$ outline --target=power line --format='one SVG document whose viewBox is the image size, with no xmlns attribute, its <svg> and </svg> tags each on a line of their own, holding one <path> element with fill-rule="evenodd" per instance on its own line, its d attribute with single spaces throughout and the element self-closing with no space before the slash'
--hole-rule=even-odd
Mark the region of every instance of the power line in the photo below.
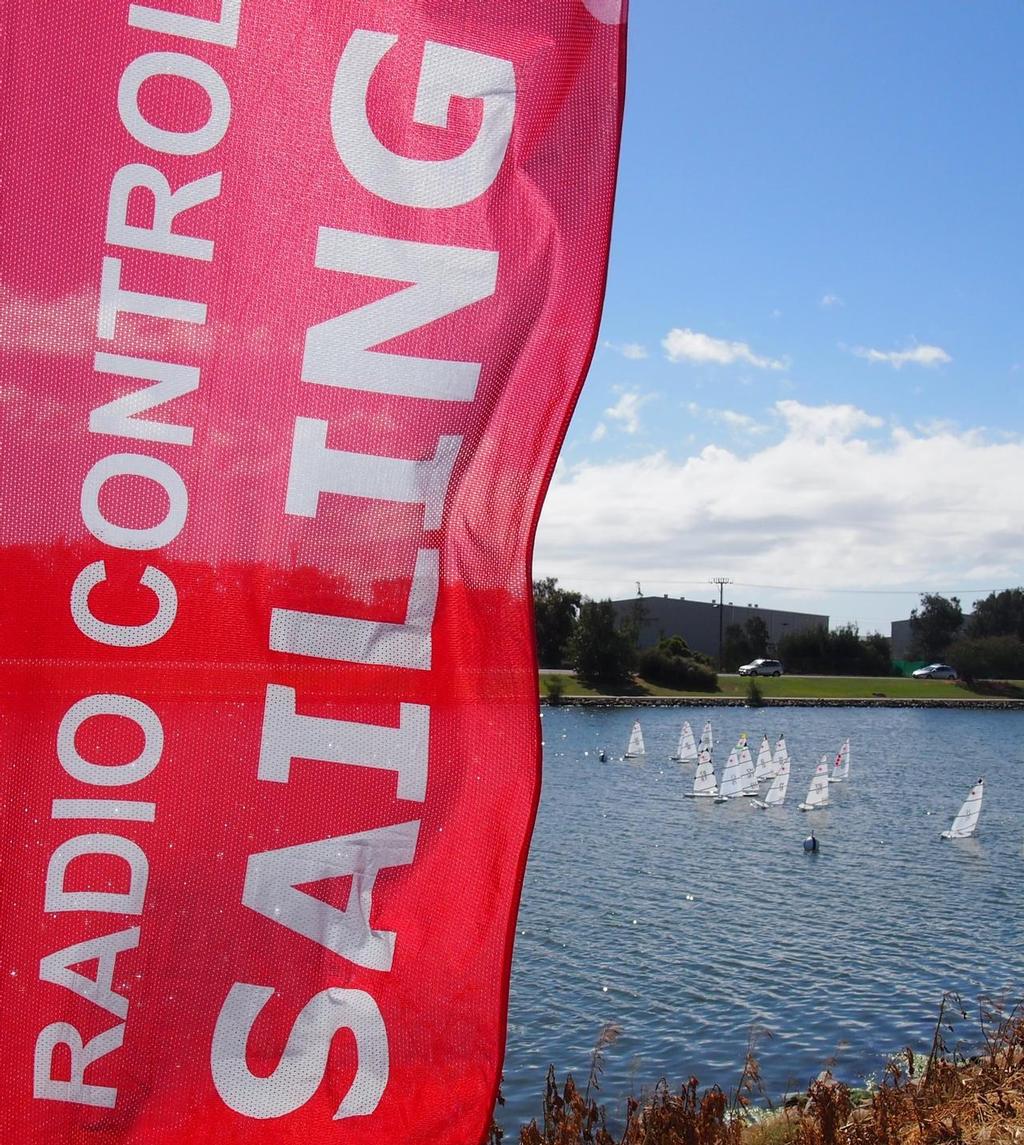
<svg viewBox="0 0 1024 1145">
<path fill-rule="evenodd" d="M 726 583 L 734 584 L 738 588 L 755 588 L 787 592 L 798 592 L 828 594 L 836 593 L 860 595 L 924 595 L 928 594 L 947 595 L 961 594 L 966 595 L 995 593 L 1004 590 L 998 587 L 928 588 L 880 588 L 872 589 L 837 587 L 818 585 L 776 585 L 726 580 Z M 664 585 L 700 586 L 709 583 L 719 583 L 715 577 L 709 580 L 681 580 L 656 578 L 655 584 Z M 568 578 L 575 582 L 590 583 L 607 583 L 615 577 L 574 577 Z"/>
<path fill-rule="evenodd" d="M 1000 589 L 987 587 L 975 588 L 927 589 L 866 589 L 799 586 L 785 586 L 736 582 L 738 587 L 770 589 L 777 591 L 790 591 L 879 595 L 889 595 L 902 594 L 913 595 L 936 594 L 940 595 L 957 594 L 977 594 L 998 592 Z M 683 583 L 698 583 L 696 582 L 679 582 Z"/>
</svg>

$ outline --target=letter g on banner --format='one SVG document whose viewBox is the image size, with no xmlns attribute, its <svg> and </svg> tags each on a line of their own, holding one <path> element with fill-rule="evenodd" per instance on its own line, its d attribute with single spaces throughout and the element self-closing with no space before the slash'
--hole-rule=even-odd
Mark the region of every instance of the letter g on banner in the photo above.
<svg viewBox="0 0 1024 1145">
<path fill-rule="evenodd" d="M 398 36 L 357 29 L 351 37 L 338 63 L 331 100 L 331 127 L 338 154 L 352 175 L 369 191 L 395 204 L 436 209 L 460 206 L 480 196 L 491 185 L 503 161 L 512 130 L 515 105 L 515 75 L 510 61 L 453 46 L 426 41 L 413 116 L 416 123 L 446 128 L 450 101 L 454 97 L 483 100 L 482 120 L 475 140 L 461 155 L 445 160 L 421 160 L 395 154 L 379 141 L 369 121 L 367 104 L 370 81 L 380 61 L 397 42 Z"/>
</svg>

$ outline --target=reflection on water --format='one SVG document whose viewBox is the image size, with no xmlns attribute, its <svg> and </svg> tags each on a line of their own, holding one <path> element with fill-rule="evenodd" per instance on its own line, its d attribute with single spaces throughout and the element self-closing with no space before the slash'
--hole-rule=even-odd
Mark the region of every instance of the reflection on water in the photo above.
<svg viewBox="0 0 1024 1145">
<path fill-rule="evenodd" d="M 757 1049 L 768 1094 L 804 1087 L 827 1064 L 849 1082 L 880 1071 L 886 1053 L 909 1043 L 927 1050 L 943 991 L 956 990 L 972 1005 L 980 995 L 1024 996 L 1024 883 L 1024 719 L 1019 713 L 904 709 L 548 709 L 544 710 L 544 791 L 524 889 L 513 971 L 502 1122 L 510 1128 L 538 1113 L 547 1064 L 585 1078 L 595 1038 L 603 1024 L 614 1020 L 624 1032 L 607 1054 L 602 1099 L 617 1111 L 626 1092 L 665 1076 L 674 1084 L 695 1073 L 703 1084 L 735 1085 L 752 1028 L 766 1026 Z M 784 731 L 794 768 L 785 806 L 759 813 L 743 799 L 723 804 L 685 798 L 694 766 L 670 763 L 684 717 L 698 730 L 709 715 L 715 729 L 717 769 L 742 730 L 755 743 Z M 847 734 L 853 742 L 850 781 L 830 785 L 830 807 L 806 814 L 797 810 L 821 753 L 834 754 Z M 979 775 L 986 777 L 985 801 L 976 838 L 947 842 L 939 840 Z M 642 764 L 621 760 L 634 718 L 641 719 L 648 754 Z M 821 847 L 816 855 L 805 854 L 801 843 L 812 827 Z"/>
</svg>

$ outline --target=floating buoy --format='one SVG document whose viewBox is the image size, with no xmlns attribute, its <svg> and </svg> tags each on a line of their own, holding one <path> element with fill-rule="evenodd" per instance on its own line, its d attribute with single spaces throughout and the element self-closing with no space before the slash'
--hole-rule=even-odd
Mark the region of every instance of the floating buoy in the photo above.
<svg viewBox="0 0 1024 1145">
<path fill-rule="evenodd" d="M 812 834 L 803 841 L 803 849 L 809 853 L 814 853 L 818 851 L 818 842 L 812 831 Z"/>
</svg>

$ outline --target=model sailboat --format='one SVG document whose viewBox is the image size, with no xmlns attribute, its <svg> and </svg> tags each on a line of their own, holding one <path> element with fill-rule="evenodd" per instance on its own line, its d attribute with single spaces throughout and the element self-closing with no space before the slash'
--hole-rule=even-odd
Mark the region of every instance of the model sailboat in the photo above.
<svg viewBox="0 0 1024 1145">
<path fill-rule="evenodd" d="M 829 776 L 829 782 L 839 782 L 849 778 L 850 755 L 850 741 L 848 737 L 843 743 L 838 752 L 835 758 L 831 774 Z"/>
<path fill-rule="evenodd" d="M 762 809 L 781 805 L 784 801 L 790 777 L 790 763 L 788 755 L 779 763 L 779 769 L 776 773 L 763 799 L 752 799 L 752 805 Z"/>
<path fill-rule="evenodd" d="M 946 839 L 966 838 L 974 833 L 980 814 L 983 795 L 983 779 L 979 778 L 976 784 L 972 787 L 948 831 L 941 832 L 941 838 Z"/>
<path fill-rule="evenodd" d="M 755 763 L 754 775 L 758 781 L 772 777 L 775 773 L 772 751 L 766 732 L 762 738 Z"/>
<path fill-rule="evenodd" d="M 745 786 L 741 794 L 745 796 L 758 796 L 760 792 L 753 758 L 749 748 L 747 734 L 742 732 L 738 745 L 741 772 L 745 781 Z"/>
<path fill-rule="evenodd" d="M 784 765 L 788 770 L 789 764 L 789 758 L 788 749 L 785 740 L 784 735 L 780 734 L 777 740 L 773 753 L 773 771 L 776 776 Z"/>
<path fill-rule="evenodd" d="M 626 752 L 624 756 L 624 759 L 637 758 L 645 756 L 645 749 L 642 731 L 639 721 L 634 721 L 631 732 Z"/>
<path fill-rule="evenodd" d="M 823 756 L 812 779 L 805 801 L 799 804 L 799 809 L 804 812 L 823 808 L 828 805 L 828 767 L 827 756 Z"/>
<path fill-rule="evenodd" d="M 713 735 L 711 721 L 707 720 L 703 727 L 699 744 L 699 751 L 713 752 Z"/>
<path fill-rule="evenodd" d="M 754 774 L 753 762 L 744 734 L 730 753 L 723 771 L 717 802 L 725 802 L 727 799 L 759 794 Z"/>
<path fill-rule="evenodd" d="M 695 775 L 692 792 L 684 792 L 686 796 L 691 798 L 714 797 L 718 795 L 718 790 L 712 757 L 710 751 L 701 750 Z"/>
<path fill-rule="evenodd" d="M 688 721 L 683 721 L 676 752 L 670 759 L 681 762 L 698 762 L 698 752 L 692 728 Z"/>
</svg>

